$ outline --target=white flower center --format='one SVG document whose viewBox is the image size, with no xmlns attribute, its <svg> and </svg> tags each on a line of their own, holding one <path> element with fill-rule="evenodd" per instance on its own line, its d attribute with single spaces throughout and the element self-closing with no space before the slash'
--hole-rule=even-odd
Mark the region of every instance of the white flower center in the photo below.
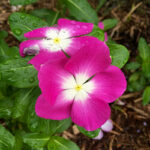
<svg viewBox="0 0 150 150">
<path fill-rule="evenodd" d="M 65 29 L 61 29 L 60 31 L 56 29 L 52 29 L 48 31 L 47 31 L 46 35 L 47 39 L 42 40 L 42 46 L 47 50 L 52 52 L 61 51 L 62 49 L 65 50 L 69 47 L 72 41 L 70 37 L 70 35 L 69 30 Z"/>
<path fill-rule="evenodd" d="M 64 79 L 63 84 L 62 82 L 62 87 L 64 90 L 63 94 L 64 92 L 65 99 L 70 100 L 79 100 L 83 101 L 87 99 L 89 94 L 92 93 L 95 88 L 95 85 L 93 80 L 91 80 L 87 82 L 86 81 L 91 77 L 89 77 L 85 74 L 80 74 L 82 73 L 75 75 L 75 79 L 72 75 Z"/>
</svg>

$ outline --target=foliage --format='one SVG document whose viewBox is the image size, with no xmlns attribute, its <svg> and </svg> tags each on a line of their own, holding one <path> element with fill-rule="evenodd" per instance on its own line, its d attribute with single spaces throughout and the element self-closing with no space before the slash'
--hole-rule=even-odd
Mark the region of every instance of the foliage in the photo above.
<svg viewBox="0 0 150 150">
<path fill-rule="evenodd" d="M 129 76 L 128 85 L 128 91 L 130 91 L 131 92 L 144 90 L 143 97 L 143 105 L 145 105 L 149 103 L 150 101 L 150 96 L 149 98 L 150 92 L 150 87 L 149 89 L 150 81 L 150 48 L 146 41 L 142 36 L 139 40 L 138 44 L 138 48 L 139 54 L 136 58 L 136 60 L 131 62 L 126 65 L 126 69 L 133 73 Z"/>
</svg>

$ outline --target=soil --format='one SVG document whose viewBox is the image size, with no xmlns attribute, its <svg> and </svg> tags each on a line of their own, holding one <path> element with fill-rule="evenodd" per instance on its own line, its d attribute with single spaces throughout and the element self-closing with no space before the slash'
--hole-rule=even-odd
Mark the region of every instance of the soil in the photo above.
<svg viewBox="0 0 150 150">
<path fill-rule="evenodd" d="M 125 92 L 125 94 L 119 98 L 125 105 L 120 105 L 116 103 L 111 104 L 112 112 L 111 120 L 112 118 L 114 125 L 113 131 L 104 134 L 104 138 L 101 140 L 94 140 L 87 137 L 77 131 L 73 126 L 63 133 L 63 137 L 70 139 L 75 142 L 80 146 L 81 150 L 150 150 L 150 105 L 144 106 L 142 104 L 142 91 L 134 93 Z M 114 28 L 108 31 L 108 35 L 114 40 L 118 43 L 125 45 L 129 49 L 130 53 L 130 60 L 134 59 L 138 52 L 137 49 L 137 45 L 138 41 L 141 36 L 145 38 L 149 44 L 150 42 L 150 0 L 108 0 L 102 8 L 98 12 L 100 21 L 107 18 L 115 18 L 119 20 L 118 25 Z M 13 11 L 9 4 L 8 0 L 0 0 L 0 30 L 5 30 L 9 32 L 9 36 L 6 40 L 10 46 L 19 45 L 19 42 L 13 37 L 8 24 L 8 17 Z M 47 8 L 51 9 L 56 10 L 57 2 L 56 0 L 40 0 L 36 3 L 31 5 L 25 6 L 25 10 L 30 10 L 40 8 Z M 98 0 L 88 0 L 95 9 L 99 1 Z"/>
</svg>

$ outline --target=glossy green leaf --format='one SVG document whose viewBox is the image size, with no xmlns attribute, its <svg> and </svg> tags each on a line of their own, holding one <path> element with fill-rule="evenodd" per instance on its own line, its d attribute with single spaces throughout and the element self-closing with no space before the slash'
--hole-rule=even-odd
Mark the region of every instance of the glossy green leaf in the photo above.
<svg viewBox="0 0 150 150">
<path fill-rule="evenodd" d="M 24 150 L 23 147 L 23 138 L 22 138 L 25 133 L 23 130 L 15 130 L 15 144 L 13 148 L 13 150 Z"/>
<path fill-rule="evenodd" d="M 57 24 L 57 21 L 60 17 L 60 12 L 56 12 L 52 10 L 43 8 L 41 9 L 37 9 L 30 12 L 30 14 L 45 20 L 48 24 L 50 26 L 54 26 L 52 25 Z"/>
<path fill-rule="evenodd" d="M 98 129 L 94 131 L 88 131 L 83 128 L 78 126 L 79 131 L 85 135 L 91 138 L 93 138 L 97 136 L 98 136 L 98 135 L 100 131 L 100 129 Z"/>
<path fill-rule="evenodd" d="M 98 6 L 96 8 L 97 13 L 101 7 L 102 9 L 102 6 L 108 1 L 106 0 L 99 0 Z"/>
<path fill-rule="evenodd" d="M 129 77 L 128 82 L 127 90 L 131 92 L 134 92 L 139 91 L 144 89 L 146 84 L 146 80 L 144 76 L 142 76 L 144 75 L 140 73 L 142 72 L 136 72 L 134 73 Z"/>
<path fill-rule="evenodd" d="M 147 86 L 144 91 L 143 94 L 143 98 L 142 96 L 143 100 L 143 105 L 148 105 L 146 104 L 150 103 L 150 86 Z"/>
<path fill-rule="evenodd" d="M 144 73 L 145 77 L 150 78 L 150 58 L 149 56 L 149 60 L 143 62 L 142 67 L 143 75 Z"/>
<path fill-rule="evenodd" d="M 7 43 L 3 40 L 5 39 L 0 39 L 0 63 L 12 58 L 16 58 L 19 57 L 19 48 L 15 47 L 16 46 L 12 47 L 9 47 Z"/>
<path fill-rule="evenodd" d="M 26 88 L 28 89 L 20 89 L 16 94 L 16 96 L 14 102 L 13 112 L 12 116 L 13 118 L 17 118 L 23 116 L 26 111 L 29 104 L 33 99 L 33 97 L 36 91 L 35 88 L 29 88 L 31 89 Z"/>
<path fill-rule="evenodd" d="M 114 27 L 117 25 L 118 21 L 117 19 L 106 19 L 102 21 L 104 25 L 104 31 L 105 31 Z"/>
<path fill-rule="evenodd" d="M 147 43 L 145 39 L 141 37 L 138 43 L 138 48 L 140 57 L 144 60 L 150 59 L 150 48 Z"/>
<path fill-rule="evenodd" d="M 12 47 L 9 47 L 7 43 L 6 44 L 5 39 L 8 35 L 9 34 L 5 31 L 4 30 L 0 31 L 0 63 L 8 59 L 15 58 L 17 58 L 19 55 L 19 48 L 15 47 L 16 46 Z"/>
<path fill-rule="evenodd" d="M 69 10 L 71 16 L 75 17 L 78 21 L 89 22 L 97 24 L 98 22 L 98 17 L 95 10 L 91 7 L 87 0 L 63 0 L 64 4 L 66 4 L 66 5 Z"/>
<path fill-rule="evenodd" d="M 54 137 L 51 137 L 49 142 L 48 145 L 48 150 L 79 150 L 79 147 L 73 142 L 69 140 L 67 140 L 61 137 L 56 136 L 52 136 Z"/>
<path fill-rule="evenodd" d="M 21 58 L 9 60 L 1 64 L 0 63 L 0 67 L 1 79 L 7 81 L 7 83 L 14 86 L 14 87 L 23 88 L 32 87 L 38 85 L 37 72 L 32 65 L 27 64 L 30 58 L 26 57 L 27 58 Z"/>
<path fill-rule="evenodd" d="M 12 150 L 14 146 L 15 142 L 15 139 L 13 135 L 1 125 L 0 126 L 0 150 Z"/>
<path fill-rule="evenodd" d="M 140 63 L 136 62 L 131 62 L 127 64 L 126 64 L 125 68 L 128 70 L 135 70 L 139 68 L 140 67 Z"/>
<path fill-rule="evenodd" d="M 3 39 L 7 37 L 8 36 L 8 32 L 4 31 L 6 30 L 1 30 L 0 33 L 0 39 Z"/>
<path fill-rule="evenodd" d="M 0 100 L 0 118 L 5 118 L 3 119 L 10 118 L 11 117 L 13 106 L 13 101 L 7 98 L 3 98 L 5 99 Z"/>
<path fill-rule="evenodd" d="M 39 1 L 37 0 L 10 0 L 10 4 L 13 5 L 26 5 Z"/>
<path fill-rule="evenodd" d="M 54 120 L 44 119 L 37 116 L 35 112 L 35 102 L 33 102 L 30 106 L 28 112 L 27 120 L 28 128 L 33 132 L 41 132 L 47 134 L 52 135 L 56 133 L 60 133 L 65 130 L 71 125 L 71 121 L 70 119 L 60 120 L 61 121 Z"/>
<path fill-rule="evenodd" d="M 24 135 L 23 138 L 24 143 L 25 143 L 31 147 L 37 149 L 43 148 L 47 143 L 49 141 L 50 137 L 50 136 L 45 134 L 39 133 L 28 133 Z"/>
<path fill-rule="evenodd" d="M 99 28 L 98 26 L 94 25 L 94 27 L 91 33 L 88 34 L 88 36 L 92 36 L 97 38 L 102 41 L 104 41 L 105 38 L 104 31 Z"/>
<path fill-rule="evenodd" d="M 112 65 L 116 66 L 120 68 L 122 68 L 127 62 L 129 58 L 129 53 L 126 47 L 122 45 L 118 44 L 113 44 L 107 43 L 108 47 L 109 47 L 110 53 L 112 60 Z"/>
<path fill-rule="evenodd" d="M 16 13 L 12 13 L 9 18 L 9 22 L 11 30 L 16 38 L 20 41 L 22 41 L 26 39 L 24 36 L 24 32 L 25 33 L 34 29 L 46 26 L 48 26 L 48 24 L 43 20 L 37 17 L 24 13 L 18 12 L 14 12 Z"/>
</svg>

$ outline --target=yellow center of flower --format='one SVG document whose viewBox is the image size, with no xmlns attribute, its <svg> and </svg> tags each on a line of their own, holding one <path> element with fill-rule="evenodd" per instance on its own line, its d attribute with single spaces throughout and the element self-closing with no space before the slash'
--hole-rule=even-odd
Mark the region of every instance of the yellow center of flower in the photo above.
<svg viewBox="0 0 150 150">
<path fill-rule="evenodd" d="M 59 44 L 60 42 L 60 38 L 56 38 L 53 40 L 55 44 Z"/>
<path fill-rule="evenodd" d="M 79 92 L 82 88 L 82 85 L 77 85 L 75 88 L 75 90 Z"/>
</svg>

